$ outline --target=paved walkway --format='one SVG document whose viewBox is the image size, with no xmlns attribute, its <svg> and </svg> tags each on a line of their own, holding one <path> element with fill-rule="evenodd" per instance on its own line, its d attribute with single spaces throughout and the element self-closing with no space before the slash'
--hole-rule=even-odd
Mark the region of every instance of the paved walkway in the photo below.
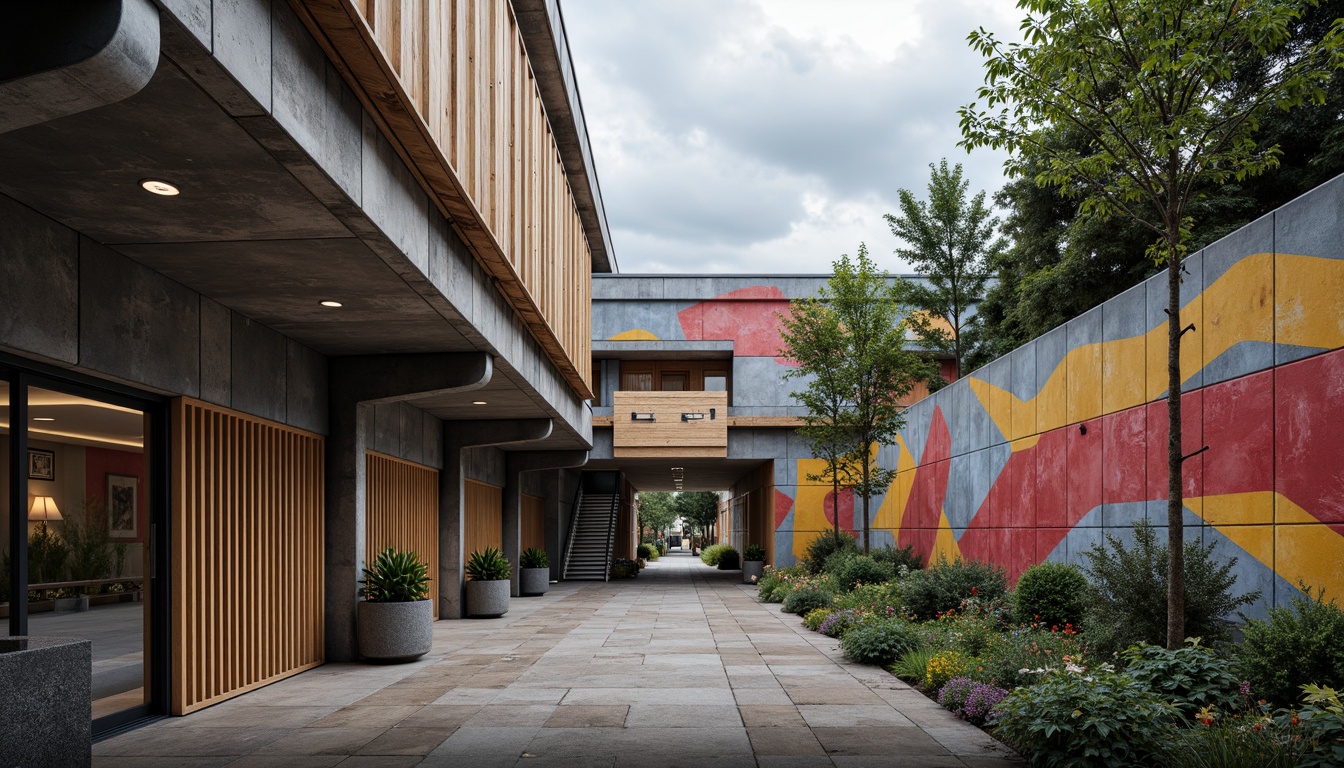
<svg viewBox="0 0 1344 768">
<path fill-rule="evenodd" d="M 437 622 L 434 653 L 415 663 L 391 666 L 330 664 L 184 718 L 172 718 L 95 745 L 95 767 L 280 766 L 286 768 L 387 766 L 542 767 L 559 766 L 689 766 L 695 768 L 800 766 L 965 766 L 988 768 L 1018 764 L 1007 750 L 880 669 L 849 664 L 841 658 L 835 641 L 802 628 L 797 618 L 756 600 L 754 588 L 739 584 L 741 573 L 712 570 L 686 554 L 669 554 L 633 580 L 603 584 L 580 582 L 555 585 L 545 597 L 516 599 L 502 620 Z"/>
</svg>

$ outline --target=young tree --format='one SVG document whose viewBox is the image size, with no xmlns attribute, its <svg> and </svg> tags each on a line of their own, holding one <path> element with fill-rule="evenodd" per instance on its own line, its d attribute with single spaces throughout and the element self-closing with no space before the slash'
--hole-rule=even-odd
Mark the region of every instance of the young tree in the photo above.
<svg viewBox="0 0 1344 768">
<path fill-rule="evenodd" d="M 661 536 L 674 522 L 677 516 L 674 498 L 671 493 L 663 492 L 646 492 L 638 494 L 639 504 L 639 515 L 641 528 L 646 526 L 654 531 L 656 536 Z"/>
<path fill-rule="evenodd" d="M 865 554 L 870 548 L 871 499 L 887 490 L 896 472 L 876 465 L 873 447 L 890 442 L 904 424 L 900 399 L 909 392 L 914 382 L 927 376 L 929 363 L 904 347 L 906 325 L 901 321 L 897 290 L 870 259 L 865 245 L 860 245 L 856 260 L 844 255 L 832 265 L 835 271 L 817 299 L 835 319 L 824 321 L 820 334 L 806 340 L 820 348 L 830 345 L 831 351 L 807 350 L 802 338 L 796 339 L 805 359 L 796 359 L 800 365 L 798 375 L 810 375 L 826 381 L 817 387 L 829 390 L 842 407 L 832 414 L 813 411 L 821 426 L 828 426 L 823 447 L 828 452 L 848 439 L 849 450 L 838 460 L 855 468 L 848 478 L 857 496 L 862 499 L 863 545 Z M 786 353 L 794 345 L 785 337 Z M 832 476 L 839 478 L 840 462 Z"/>
<path fill-rule="evenodd" d="M 1146 228 L 1155 239 L 1147 255 L 1168 271 L 1168 564 L 1167 645 L 1179 649 L 1184 639 L 1184 601 L 1182 463 L 1180 356 L 1181 336 L 1191 328 L 1180 320 L 1181 259 L 1186 255 L 1193 225 L 1191 205 L 1201 190 L 1259 174 L 1277 164 L 1278 147 L 1258 146 L 1254 138 L 1261 117 L 1271 111 L 1325 100 L 1324 85 L 1342 61 L 1340 22 L 1318 41 L 1305 43 L 1293 37 L 1299 21 L 1315 0 L 1018 0 L 1029 15 L 1022 23 L 1025 43 L 1007 45 L 982 28 L 969 35 L 970 44 L 986 58 L 986 81 L 977 93 L 984 107 L 971 103 L 960 110 L 963 147 L 998 147 L 1009 150 L 1008 173 L 1020 175 L 1035 162 L 1035 182 L 1081 198 L 1081 213 L 1122 216 Z M 1048 140 L 1058 125 L 1079 133 L 1085 140 L 1064 144 Z"/>
<path fill-rule="evenodd" d="M 703 536 L 708 536 L 717 522 L 718 510 L 718 499 L 717 494 L 710 492 L 683 492 L 676 495 L 675 508 L 677 515 L 696 529 Z"/>
<path fill-rule="evenodd" d="M 895 253 L 909 262 L 930 284 L 900 281 L 902 303 L 920 310 L 907 317 L 907 323 L 924 348 L 954 355 L 958 378 L 963 374 L 963 361 L 968 353 L 966 333 L 976 318 L 967 318 L 968 309 L 983 298 L 986 283 L 993 273 L 994 262 L 1005 247 L 1004 238 L 994 236 L 998 223 L 985 203 L 985 191 L 980 191 L 968 200 L 962 165 L 958 163 L 950 171 L 944 158 L 937 166 L 930 164 L 931 173 L 927 201 L 918 200 L 909 190 L 899 189 L 900 217 L 888 213 L 885 217 L 894 235 L 908 243 L 909 248 L 898 248 Z M 939 318 L 947 327 L 937 324 Z"/>
</svg>

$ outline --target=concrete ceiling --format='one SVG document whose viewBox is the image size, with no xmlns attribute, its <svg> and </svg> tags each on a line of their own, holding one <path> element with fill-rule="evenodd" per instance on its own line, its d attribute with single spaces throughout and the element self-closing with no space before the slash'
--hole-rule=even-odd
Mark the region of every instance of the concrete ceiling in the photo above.
<svg viewBox="0 0 1344 768">
<path fill-rule="evenodd" d="M 763 464 L 765 460 L 683 458 L 679 459 L 615 459 L 590 461 L 584 468 L 590 470 L 609 470 L 618 469 L 624 472 L 628 480 L 641 492 L 686 490 L 684 491 L 718 491 L 727 490 L 746 474 Z M 674 482 L 677 467 L 682 468 L 683 484 L 679 489 Z"/>
</svg>

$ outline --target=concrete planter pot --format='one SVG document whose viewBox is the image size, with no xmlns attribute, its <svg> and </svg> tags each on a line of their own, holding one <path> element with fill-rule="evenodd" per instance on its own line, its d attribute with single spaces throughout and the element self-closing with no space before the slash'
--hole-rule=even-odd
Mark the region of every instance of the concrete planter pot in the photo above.
<svg viewBox="0 0 1344 768">
<path fill-rule="evenodd" d="M 0 639 L 0 708 L 0 742 L 4 765 L 86 767 L 91 765 L 91 733 L 90 712 L 92 669 L 91 643 L 87 640 L 51 637 L 9 637 Z"/>
<path fill-rule="evenodd" d="M 520 594 L 525 595 L 542 595 L 549 589 L 550 568 L 520 568 Z"/>
<path fill-rule="evenodd" d="M 88 595 L 78 595 L 74 597 L 60 598 L 55 599 L 55 611 L 68 611 L 81 612 L 89 610 L 90 604 Z"/>
<path fill-rule="evenodd" d="M 762 578 L 765 564 L 764 561 L 745 561 L 742 566 L 743 576 L 743 583 L 752 584 L 756 583 Z"/>
<path fill-rule="evenodd" d="M 508 611 L 511 589 L 511 580 L 473 581 L 467 581 L 466 604 L 466 612 L 469 617 L 484 618 L 492 618 L 504 615 Z"/>
<path fill-rule="evenodd" d="M 378 602 L 360 601 L 357 608 L 357 632 L 360 656 L 369 659 L 383 661 L 411 661 L 427 653 L 432 649 L 433 602 L 427 599 L 411 602 Z"/>
</svg>

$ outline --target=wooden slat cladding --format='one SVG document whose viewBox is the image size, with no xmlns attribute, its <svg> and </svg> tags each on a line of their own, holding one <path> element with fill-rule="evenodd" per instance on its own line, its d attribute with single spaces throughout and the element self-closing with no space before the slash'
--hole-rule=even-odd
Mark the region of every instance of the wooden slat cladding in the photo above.
<svg viewBox="0 0 1344 768">
<path fill-rule="evenodd" d="M 431 579 L 437 580 L 439 571 L 439 473 L 436 469 L 374 452 L 366 452 L 366 562 L 371 562 L 377 554 L 389 546 L 415 552 L 421 560 L 428 563 Z M 431 600 L 438 592 L 431 586 Z M 433 615 L 438 616 L 437 605 Z"/>
<path fill-rule="evenodd" d="M 502 488 L 469 479 L 465 481 L 464 504 L 464 529 L 463 558 L 469 558 L 471 553 L 491 547 L 503 548 L 502 497 Z"/>
<path fill-rule="evenodd" d="M 590 398 L 589 368 L 591 340 L 591 250 L 510 2 L 506 0 L 289 0 L 291 4 L 440 209 L 577 394 Z"/>
<path fill-rule="evenodd" d="M 545 515 L 543 498 L 524 494 L 522 498 L 521 513 L 521 549 L 536 548 L 545 551 Z"/>
<path fill-rule="evenodd" d="M 656 457 L 727 457 L 727 392 L 658 392 L 618 391 L 613 393 L 613 445 L 615 458 Z M 682 413 L 703 414 L 703 419 L 682 421 Z M 632 413 L 653 415 L 653 421 L 633 420 Z M 714 418 L 710 418 L 710 410 L 714 409 Z"/>
<path fill-rule="evenodd" d="M 324 659 L 324 439 L 318 435 L 184 398 L 173 406 L 172 611 L 171 712 L 180 716 L 321 664 Z"/>
</svg>

